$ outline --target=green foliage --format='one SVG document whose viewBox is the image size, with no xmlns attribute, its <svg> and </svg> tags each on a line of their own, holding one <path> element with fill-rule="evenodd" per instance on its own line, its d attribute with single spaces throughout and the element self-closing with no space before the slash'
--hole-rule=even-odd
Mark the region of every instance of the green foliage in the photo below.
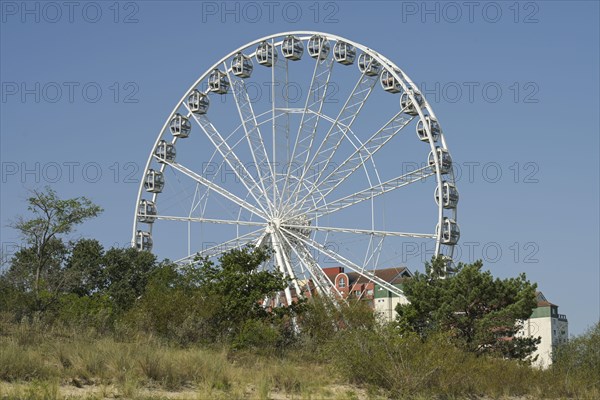
<svg viewBox="0 0 600 400">
<path fill-rule="evenodd" d="M 416 333 L 400 335 L 394 327 L 383 327 L 375 330 L 341 330 L 329 351 L 329 359 L 346 380 L 358 385 L 371 387 L 378 391 L 382 390 L 391 398 L 437 398 L 441 399 L 464 398 L 504 398 L 514 396 L 529 396 L 526 398 L 550 398 L 570 396 L 575 392 L 564 388 L 561 383 L 556 382 L 548 372 L 535 369 L 516 361 L 493 358 L 486 355 L 479 356 L 455 346 L 452 337 L 442 334 L 431 334 L 424 342 Z"/>
<path fill-rule="evenodd" d="M 150 274 L 144 293 L 134 307 L 125 317 L 126 321 L 137 329 L 149 333 L 155 333 L 162 337 L 184 344 L 203 341 L 208 336 L 207 332 L 212 330 L 205 322 L 213 313 L 214 304 L 204 297 L 199 286 L 198 270 L 190 267 L 178 269 L 173 263 L 163 262 Z"/>
<path fill-rule="evenodd" d="M 200 284 L 208 296 L 213 296 L 220 299 L 222 303 L 222 307 L 216 315 L 214 322 L 220 326 L 226 331 L 241 327 L 244 321 L 255 318 L 263 318 L 267 316 L 267 310 L 261 305 L 261 301 L 267 296 L 272 296 L 285 288 L 286 283 L 282 276 L 279 272 L 259 271 L 258 267 L 268 259 L 268 254 L 262 249 L 251 250 L 247 249 L 238 250 L 234 249 L 220 258 L 220 267 L 208 260 L 202 260 L 200 267 Z"/>
<path fill-rule="evenodd" d="M 221 257 L 219 267 L 208 260 L 200 260 L 199 275 L 199 286 L 204 297 L 211 300 L 215 307 L 206 322 L 214 328 L 214 333 L 224 341 L 234 340 L 238 346 L 243 347 L 244 343 L 243 338 L 248 338 L 248 330 L 258 330 L 261 325 L 258 321 L 283 324 L 287 330 L 291 329 L 291 319 L 297 307 L 295 306 L 270 310 L 263 306 L 263 301 L 274 296 L 285 289 L 289 283 L 280 272 L 262 271 L 258 267 L 269 258 L 269 254 L 264 250 L 259 248 L 255 249 L 246 248 L 232 250 Z M 253 342 L 248 345 L 256 344 Z"/>
<path fill-rule="evenodd" d="M 237 349 L 242 348 L 265 349 L 263 348 L 270 349 L 277 348 L 283 339 L 282 334 L 277 328 L 277 326 L 264 320 L 254 319 L 247 319 L 242 325 L 237 335 L 233 339 L 232 346 Z"/>
<path fill-rule="evenodd" d="M 290 284 L 279 272 L 259 271 L 258 267 L 270 257 L 263 249 L 247 249 L 232 250 L 221 257 L 219 266 L 208 260 L 198 260 L 198 266 L 179 267 L 169 262 L 163 262 L 151 272 L 144 290 L 136 304 L 125 316 L 125 321 L 136 329 L 155 334 L 181 344 L 227 342 L 238 348 L 248 347 L 270 349 L 291 343 L 294 339 L 294 320 L 302 308 L 302 301 L 289 307 L 268 308 L 263 306 L 264 299 L 273 297 Z"/>
<path fill-rule="evenodd" d="M 19 321 L 30 314 L 31 310 L 35 308 L 35 298 L 32 292 L 25 291 L 14 283 L 10 278 L 5 275 L 0 275 L 0 313 L 10 316 L 10 319 L 15 322 Z"/>
<path fill-rule="evenodd" d="M 318 352 L 323 345 L 331 341 L 339 331 L 352 330 L 364 331 L 375 330 L 379 325 L 376 317 L 371 307 L 366 302 L 360 301 L 351 301 L 347 303 L 337 303 L 328 298 L 316 296 L 311 298 L 304 304 L 300 319 L 300 324 L 302 333 L 301 338 L 303 345 Z"/>
<path fill-rule="evenodd" d="M 73 244 L 65 266 L 65 273 L 69 275 L 69 285 L 65 289 L 70 292 L 82 296 L 90 296 L 106 285 L 106 278 L 103 272 L 103 266 L 104 248 L 97 240 L 91 239 L 81 239 Z"/>
<path fill-rule="evenodd" d="M 89 323 L 98 328 L 107 329 L 117 315 L 122 314 L 131 308 L 144 292 L 149 278 L 156 266 L 156 259 L 151 253 L 138 251 L 134 249 L 110 249 L 104 253 L 101 245 L 95 240 L 81 239 L 65 250 L 60 259 L 51 263 L 47 262 L 35 289 L 35 280 L 30 272 L 29 263 L 34 263 L 31 248 L 22 249 L 14 257 L 8 270 L 0 276 L 0 286 L 3 294 L 0 298 L 0 311 L 11 312 L 17 320 L 42 312 L 46 320 L 57 319 L 65 323 L 77 325 Z"/>
<path fill-rule="evenodd" d="M 480 261 L 469 265 L 459 264 L 454 275 L 447 277 L 442 276 L 444 263 L 441 257 L 426 265 L 426 274 L 417 273 L 413 278 L 405 283 L 404 292 L 410 304 L 401 304 L 397 307 L 398 317 L 397 322 L 402 332 L 415 332 L 423 338 L 437 332 L 450 332 L 454 342 L 470 352 L 480 354 L 487 353 L 515 359 L 525 359 L 535 348 L 540 339 L 515 336 L 521 327 L 521 321 L 529 318 L 536 303 L 535 293 L 536 285 L 529 282 L 523 274 L 516 278 L 504 279 L 494 278 L 489 271 L 482 271 L 483 265 Z"/>
<path fill-rule="evenodd" d="M 80 224 L 86 220 L 96 216 L 102 211 L 101 207 L 94 204 L 87 198 L 81 197 L 64 200 L 58 198 L 55 191 L 46 186 L 45 191 L 32 190 L 32 195 L 28 200 L 28 210 L 33 214 L 33 218 L 27 219 L 19 218 L 14 227 L 19 230 L 28 244 L 36 248 L 42 247 L 48 239 L 66 234 L 71 233 L 76 225 Z"/>
<path fill-rule="evenodd" d="M 108 296 L 104 294 L 96 293 L 89 296 L 79 296 L 73 293 L 65 293 L 59 297 L 59 303 L 57 320 L 66 325 L 85 328 L 92 327 L 101 332 L 106 332 L 111 330 L 115 317 L 114 305 Z"/>
<path fill-rule="evenodd" d="M 102 259 L 102 273 L 103 283 L 101 290 L 109 296 L 113 302 L 117 312 L 123 312 L 128 310 L 133 306 L 135 302 L 144 292 L 148 280 L 156 266 L 156 258 L 152 253 L 145 251 L 139 251 L 133 248 L 112 248 L 105 253 Z"/>
<path fill-rule="evenodd" d="M 64 242 L 64 236 L 72 232 L 76 226 L 97 215 L 103 210 L 84 197 L 63 200 L 57 197 L 56 193 L 47 186 L 44 191 L 33 190 L 28 201 L 28 210 L 31 214 L 30 218 L 20 217 L 11 226 L 20 234 L 26 246 L 13 257 L 8 277 L 15 285 L 19 285 L 24 290 L 32 291 L 35 299 L 35 306 L 38 311 L 43 311 L 55 302 L 60 291 L 66 283 L 67 276 L 61 273 L 63 262 L 68 252 L 68 246 Z"/>
<path fill-rule="evenodd" d="M 572 338 L 566 343 L 559 345 L 553 355 L 552 370 L 560 376 L 564 377 L 566 385 L 582 384 L 587 389 L 595 389 L 600 391 L 600 322 L 597 322 L 593 327 L 589 328 L 587 332 L 578 337 Z"/>
</svg>

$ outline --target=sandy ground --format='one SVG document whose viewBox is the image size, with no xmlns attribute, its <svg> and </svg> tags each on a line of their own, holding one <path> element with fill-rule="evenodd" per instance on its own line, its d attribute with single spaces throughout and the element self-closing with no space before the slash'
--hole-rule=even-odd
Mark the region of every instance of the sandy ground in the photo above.
<svg viewBox="0 0 600 400">
<path fill-rule="evenodd" d="M 230 392 L 216 391 L 209 391 L 199 388 L 188 388 L 175 391 L 171 391 L 160 388 L 133 388 L 125 389 L 110 385 L 87 385 L 80 387 L 72 385 L 59 385 L 56 393 L 56 386 L 40 384 L 22 383 L 12 383 L 0 382 L 0 399 L 29 398 L 34 394 L 43 399 L 88 399 L 92 400 L 124 399 L 133 398 L 137 399 L 202 400 L 224 399 L 228 400 L 241 399 L 265 399 L 256 387 L 249 386 L 242 392 L 234 390 Z M 364 389 L 339 385 L 330 385 L 320 389 L 318 393 L 301 393 L 291 394 L 274 391 L 269 392 L 267 399 L 274 400 L 310 399 L 315 400 L 322 399 L 343 400 L 363 400 L 372 399 Z M 375 399 L 386 399 L 383 397 L 377 397 Z"/>
</svg>

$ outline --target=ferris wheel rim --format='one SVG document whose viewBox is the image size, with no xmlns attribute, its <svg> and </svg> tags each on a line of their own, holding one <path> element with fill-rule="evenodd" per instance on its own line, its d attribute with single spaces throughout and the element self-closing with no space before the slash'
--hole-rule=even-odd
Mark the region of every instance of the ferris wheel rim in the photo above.
<svg viewBox="0 0 600 400">
<path fill-rule="evenodd" d="M 245 44 L 223 57 L 204 72 L 189 88 L 173 109 L 160 131 L 148 158 L 144 171 L 148 171 L 154 159 L 153 151 L 159 143 L 168 129 L 169 123 L 185 102 L 190 93 L 204 81 L 214 69 L 222 65 L 227 66 L 226 62 L 237 54 L 262 42 L 293 35 L 300 35 L 299 40 L 307 40 L 314 35 L 320 35 L 327 39 L 344 42 L 369 55 L 382 64 L 398 81 L 409 95 L 414 105 L 416 101 L 412 90 L 420 92 L 415 84 L 402 69 L 382 55 L 370 48 L 341 36 L 315 31 L 291 31 L 273 34 L 254 40 Z M 425 128 L 435 163 L 437 167 L 435 173 L 437 182 L 436 187 L 441 188 L 443 180 L 442 176 L 441 165 L 436 149 L 436 144 L 429 126 L 425 124 Z M 423 107 L 416 107 L 419 119 L 423 119 L 427 114 L 436 119 L 434 111 L 423 95 Z M 136 210 L 134 214 L 133 233 L 134 240 L 138 226 L 137 209 L 144 192 L 144 180 L 141 181 L 135 206 Z M 442 228 L 436 231 L 436 246 L 435 253 L 440 255 Z M 438 205 L 438 224 L 442 223 L 444 216 L 443 206 L 441 200 Z M 444 135 L 441 131 L 439 136 L 442 149 L 448 150 Z M 454 175 L 452 171 L 447 174 L 454 183 Z M 152 200 L 156 201 L 158 193 L 152 193 Z M 456 208 L 451 212 L 456 220 Z M 161 164 L 161 172 L 165 168 L 167 164 Z M 178 138 L 174 137 L 171 143 L 175 144 Z M 152 231 L 151 223 L 148 230 Z M 280 45 L 281 41 L 276 43 Z"/>
</svg>

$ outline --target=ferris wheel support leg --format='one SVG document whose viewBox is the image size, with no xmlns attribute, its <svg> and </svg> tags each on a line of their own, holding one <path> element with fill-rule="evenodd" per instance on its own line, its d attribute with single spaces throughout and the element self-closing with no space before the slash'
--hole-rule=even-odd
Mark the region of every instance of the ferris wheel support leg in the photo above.
<svg viewBox="0 0 600 400">
<path fill-rule="evenodd" d="M 271 242 L 275 255 L 277 267 L 284 276 L 288 275 L 285 269 L 285 263 L 283 262 L 282 253 L 281 247 L 278 239 L 274 233 L 271 233 Z M 292 299 L 291 292 L 288 285 L 284 290 L 286 298 L 288 305 L 292 305 Z"/>
<path fill-rule="evenodd" d="M 297 297 L 299 298 L 303 296 L 296 277 L 293 271 L 289 257 L 289 251 L 284 251 L 283 241 L 281 239 L 282 236 L 280 232 L 278 235 L 279 238 L 278 241 L 280 244 L 281 253 L 281 257 L 289 274 L 289 275 L 296 290 Z"/>
<path fill-rule="evenodd" d="M 284 250 L 283 243 L 279 239 L 281 238 L 277 237 L 277 242 L 279 247 L 277 253 L 280 257 L 281 262 L 282 261 L 286 268 L 296 291 L 296 298 L 299 299 L 303 296 L 299 286 L 287 254 Z M 295 316 L 292 319 L 292 324 L 293 332 L 297 334 L 300 330 L 299 325 Z M 290 290 L 288 285 L 285 294 L 286 292 L 287 305 L 291 307 L 292 302 Z M 282 236 L 280 232 L 277 236 Z"/>
</svg>

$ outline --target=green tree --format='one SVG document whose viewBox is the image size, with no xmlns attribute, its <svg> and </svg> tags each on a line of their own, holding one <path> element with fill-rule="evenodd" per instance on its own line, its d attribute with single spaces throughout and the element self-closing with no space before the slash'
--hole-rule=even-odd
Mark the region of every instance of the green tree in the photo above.
<svg viewBox="0 0 600 400">
<path fill-rule="evenodd" d="M 65 274 L 68 275 L 68 286 L 64 289 L 79 296 L 89 296 L 99 291 L 106 285 L 106 281 L 103 266 L 104 248 L 96 239 L 84 239 L 79 240 L 73 244 L 65 264 Z"/>
<path fill-rule="evenodd" d="M 135 326 L 140 330 L 174 340 L 182 344 L 187 344 L 192 342 L 209 341 L 210 335 L 206 333 L 212 330 L 207 321 L 216 305 L 210 304 L 199 285 L 199 270 L 190 266 L 182 267 L 167 261 L 162 261 L 150 274 L 144 293 L 131 311 L 126 317 L 127 322 Z"/>
<path fill-rule="evenodd" d="M 290 282 L 278 272 L 259 271 L 258 267 L 270 257 L 264 249 L 246 249 L 232 250 L 221 257 L 218 265 L 206 259 L 198 259 L 196 265 L 178 266 L 167 261 L 162 262 L 149 274 L 145 290 L 125 317 L 126 321 L 140 329 L 185 344 L 196 342 L 227 342 L 236 347 L 257 347 L 270 348 L 284 344 L 294 336 L 292 320 L 302 308 L 302 302 L 286 307 L 263 307 L 263 300 L 274 297 L 286 288 Z"/>
<path fill-rule="evenodd" d="M 145 290 L 150 276 L 157 267 L 156 258 L 152 253 L 145 251 L 139 251 L 133 248 L 111 248 L 102 256 L 101 275 L 101 284 L 99 290 L 107 295 L 111 299 L 114 304 L 115 310 L 120 313 L 129 310 L 135 303 L 137 299 L 141 297 Z"/>
<path fill-rule="evenodd" d="M 26 247 L 18 252 L 13 259 L 11 267 L 13 276 L 18 275 L 25 290 L 30 290 L 33 294 L 37 310 L 43 310 L 56 300 L 59 288 L 64 284 L 65 276 L 60 274 L 63 262 L 68 252 L 68 246 L 65 242 L 65 236 L 71 233 L 76 226 L 97 215 L 103 210 L 84 197 L 63 200 L 58 197 L 55 191 L 47 186 L 44 191 L 33 190 L 27 201 L 30 217 L 19 217 L 11 226 L 18 231 Z"/>
<path fill-rule="evenodd" d="M 201 261 L 198 274 L 200 286 L 204 295 L 214 306 L 208 323 L 215 328 L 215 332 L 225 340 L 232 340 L 241 346 L 254 336 L 266 338 L 272 342 L 279 340 L 284 340 L 292 334 L 292 320 L 302 307 L 302 302 L 292 304 L 287 307 L 265 308 L 262 301 L 268 298 L 272 298 L 283 290 L 289 285 L 289 281 L 280 272 L 262 271 L 257 268 L 271 256 L 265 249 L 233 249 L 221 257 L 219 266 L 206 259 Z M 277 340 L 272 338 L 277 335 Z"/>
<path fill-rule="evenodd" d="M 454 275 L 448 276 L 444 275 L 444 260 L 440 257 L 426 264 L 426 274 L 416 273 L 414 277 L 405 284 L 404 292 L 410 304 L 399 305 L 396 309 L 398 313 L 397 323 L 404 332 L 415 332 L 423 338 L 437 332 L 449 332 L 457 344 L 468 351 L 479 354 L 493 354 L 508 358 L 524 359 L 534 351 L 541 339 L 517 336 L 517 332 L 522 328 L 522 321 L 529 318 L 536 304 L 536 285 L 528 282 L 524 273 L 515 278 L 501 279 L 493 277 L 489 271 L 482 271 L 483 263 L 479 261 L 472 264 L 459 264 Z"/>
</svg>

